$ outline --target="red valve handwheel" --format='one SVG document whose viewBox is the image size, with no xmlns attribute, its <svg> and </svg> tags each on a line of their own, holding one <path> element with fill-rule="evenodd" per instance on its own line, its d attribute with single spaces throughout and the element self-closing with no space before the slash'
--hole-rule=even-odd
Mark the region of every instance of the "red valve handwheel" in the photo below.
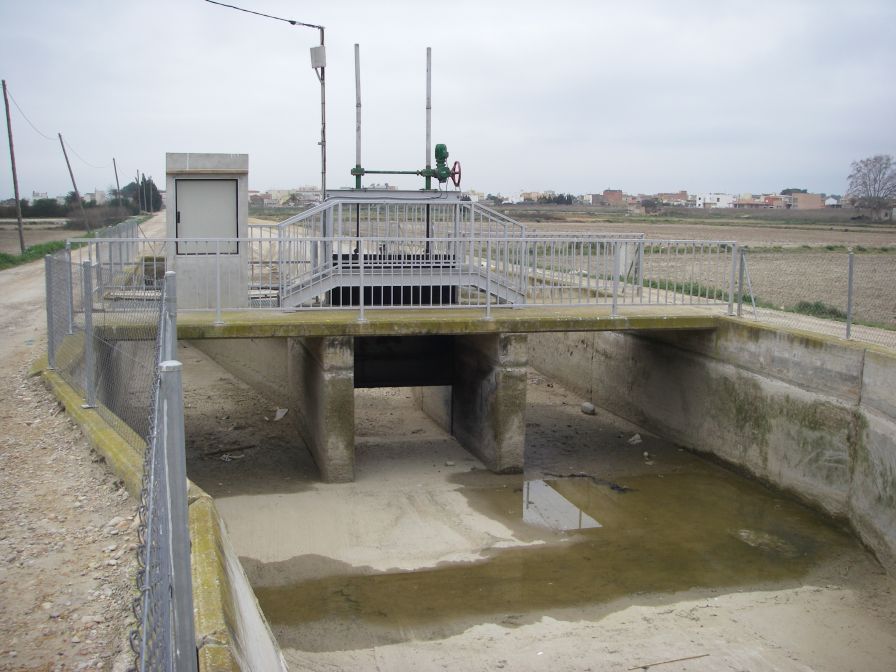
<svg viewBox="0 0 896 672">
<path fill-rule="evenodd" d="M 461 180 L 461 165 L 459 161 L 455 161 L 453 165 L 450 177 L 454 186 L 459 188 Z"/>
</svg>

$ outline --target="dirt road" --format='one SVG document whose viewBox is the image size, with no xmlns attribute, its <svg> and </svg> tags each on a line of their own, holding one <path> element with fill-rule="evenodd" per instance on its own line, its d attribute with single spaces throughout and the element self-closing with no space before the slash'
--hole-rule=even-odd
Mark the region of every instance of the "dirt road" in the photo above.
<svg viewBox="0 0 896 672">
<path fill-rule="evenodd" d="M 26 376 L 31 362 L 46 351 L 43 261 L 0 272 L 0 310 L 4 316 L 0 339 L 0 559 L 0 670 L 123 670 L 132 660 L 127 639 L 132 622 L 130 604 L 135 563 L 135 506 L 40 381 Z"/>
</svg>

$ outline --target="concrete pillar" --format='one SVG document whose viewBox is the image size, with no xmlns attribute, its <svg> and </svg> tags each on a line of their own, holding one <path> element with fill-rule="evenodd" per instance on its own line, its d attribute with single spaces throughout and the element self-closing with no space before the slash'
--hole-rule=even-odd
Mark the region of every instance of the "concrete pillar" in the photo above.
<svg viewBox="0 0 896 672">
<path fill-rule="evenodd" d="M 354 478 L 354 343 L 352 337 L 288 338 L 288 370 L 291 407 L 296 409 L 297 428 L 312 454 L 320 470 L 324 482 L 351 482 Z"/>
<path fill-rule="evenodd" d="M 514 473 L 523 471 L 524 461 L 526 388 L 527 380 L 527 336 L 518 334 L 488 334 L 456 337 L 454 348 L 455 372 L 450 394 L 445 387 L 421 388 L 415 391 L 415 398 L 419 406 L 434 420 L 453 435 L 468 450 L 475 455 L 491 470 L 497 473 Z"/>
</svg>

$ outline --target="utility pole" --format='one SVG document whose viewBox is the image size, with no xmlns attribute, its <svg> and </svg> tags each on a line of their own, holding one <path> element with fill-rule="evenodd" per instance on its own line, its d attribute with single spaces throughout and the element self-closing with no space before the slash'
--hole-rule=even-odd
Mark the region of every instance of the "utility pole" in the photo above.
<svg viewBox="0 0 896 672">
<path fill-rule="evenodd" d="M 75 179 L 67 154 L 61 131 L 58 135 L 64 156 L 68 169 L 77 201 L 85 224 L 86 231 L 90 233 L 91 229 L 90 224 L 87 217 L 79 191 L 76 184 Z"/>
<path fill-rule="evenodd" d="M 151 206 L 147 194 L 148 182 L 144 173 L 142 177 L 143 188 L 144 204 L 146 212 L 151 212 Z"/>
<path fill-rule="evenodd" d="M 23 224 L 16 166 L 11 121 L 8 98 L 6 81 L 2 79 L 2 86 L 5 105 L 9 145 L 13 179 L 15 201 L 21 254 L 25 254 L 25 245 L 23 228 Z"/>
<path fill-rule="evenodd" d="M 295 24 L 319 29 L 320 45 L 311 49 L 311 58 L 312 66 L 319 80 L 321 88 L 321 139 L 320 143 L 321 151 L 321 203 L 326 199 L 326 115 L 325 92 L 325 73 L 326 67 L 325 44 L 325 34 L 323 26 L 293 22 Z"/>
<path fill-rule="evenodd" d="M 137 202 L 138 208 L 138 213 L 143 209 L 141 205 L 141 199 L 140 174 L 138 169 L 135 179 L 135 197 Z"/>
<path fill-rule="evenodd" d="M 115 176 L 116 184 L 116 199 L 120 208 L 122 204 L 121 201 L 121 195 L 120 188 L 119 179 L 117 171 L 117 167 L 115 158 L 113 156 L 113 167 Z"/>
</svg>

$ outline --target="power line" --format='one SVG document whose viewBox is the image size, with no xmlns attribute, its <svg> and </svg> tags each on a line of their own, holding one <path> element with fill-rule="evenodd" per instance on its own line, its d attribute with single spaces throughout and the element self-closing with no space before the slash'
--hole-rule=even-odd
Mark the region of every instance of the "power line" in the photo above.
<svg viewBox="0 0 896 672">
<path fill-rule="evenodd" d="M 74 148 L 69 141 L 66 141 L 66 145 L 79 160 L 89 167 L 102 170 L 110 167 L 110 164 L 100 166 L 92 164 L 83 158 Z"/>
<path fill-rule="evenodd" d="M 49 136 L 40 131 L 24 112 L 15 99 L 8 87 L 7 88 L 7 92 L 10 98 L 13 102 L 15 106 L 29 125 L 30 125 L 33 130 L 45 139 L 51 141 L 55 142 L 55 138 Z"/>
<path fill-rule="evenodd" d="M 288 23 L 291 25 L 295 25 L 319 29 L 323 29 L 323 26 L 311 24 L 267 14 L 224 3 L 213 0 L 205 0 L 205 1 L 216 5 L 259 16 Z"/>
</svg>

